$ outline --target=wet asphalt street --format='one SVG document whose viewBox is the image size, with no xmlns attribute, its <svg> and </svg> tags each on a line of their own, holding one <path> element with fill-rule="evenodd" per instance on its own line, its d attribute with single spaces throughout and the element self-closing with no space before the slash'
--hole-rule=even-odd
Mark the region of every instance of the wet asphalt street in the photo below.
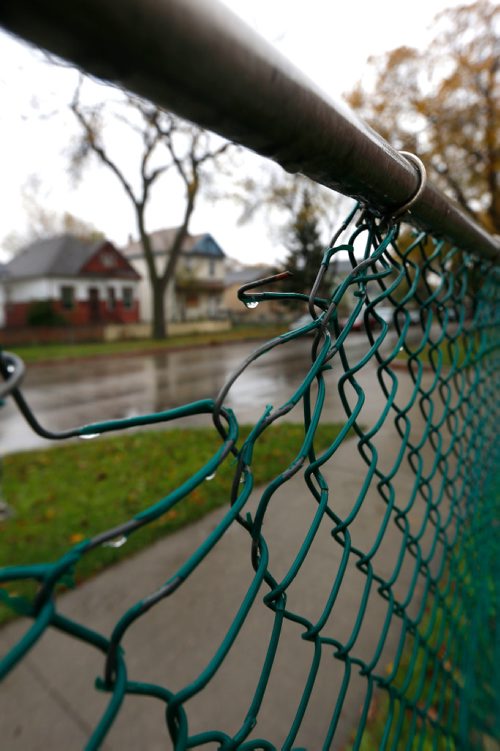
<svg viewBox="0 0 500 751">
<path fill-rule="evenodd" d="M 28 366 L 23 388 L 24 395 L 42 425 L 51 430 L 62 430 L 96 421 L 134 416 L 140 414 L 164 410 L 203 398 L 214 398 L 232 372 L 260 344 L 247 342 L 243 343 L 144 355 L 32 366 Z M 312 339 L 301 339 L 279 346 L 251 365 L 232 387 L 225 404 L 235 410 L 239 423 L 254 422 L 267 404 L 280 405 L 292 395 L 310 368 L 310 346 Z M 47 441 L 33 433 L 10 399 L 0 411 L 0 454 L 50 445 Z M 323 419 L 339 419 L 344 414 L 335 388 L 329 388 Z M 367 351 L 368 342 L 362 334 L 351 336 L 349 355 L 355 361 Z M 336 383 L 339 366 L 334 362 L 334 370 L 326 376 L 331 387 Z M 300 421 L 302 416 L 300 406 L 287 416 L 287 420 Z M 189 424 L 208 424 L 209 417 L 190 418 Z"/>
</svg>

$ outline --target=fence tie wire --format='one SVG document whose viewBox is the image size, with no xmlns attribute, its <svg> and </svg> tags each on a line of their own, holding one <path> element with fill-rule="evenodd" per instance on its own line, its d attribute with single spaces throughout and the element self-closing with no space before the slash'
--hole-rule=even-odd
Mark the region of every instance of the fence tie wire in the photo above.
<svg viewBox="0 0 500 751">
<path fill-rule="evenodd" d="M 394 212 L 392 214 L 392 220 L 397 219 L 410 210 L 413 205 L 420 197 L 424 191 L 427 183 L 427 172 L 424 163 L 413 153 L 405 151 L 400 151 L 399 153 L 412 163 L 416 167 L 419 174 L 419 183 L 413 195 L 401 206 Z"/>
</svg>

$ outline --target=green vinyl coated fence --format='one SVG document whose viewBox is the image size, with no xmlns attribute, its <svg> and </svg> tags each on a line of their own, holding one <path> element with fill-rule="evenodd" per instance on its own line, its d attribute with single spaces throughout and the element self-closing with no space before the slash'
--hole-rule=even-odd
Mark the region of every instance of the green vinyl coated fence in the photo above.
<svg viewBox="0 0 500 751">
<path fill-rule="evenodd" d="M 98 651 L 102 663 L 95 687 L 107 701 L 102 716 L 93 718 L 86 749 L 111 745 L 123 705 L 138 696 L 165 705 L 164 747 L 310 751 L 354 749 L 418 750 L 491 749 L 499 739 L 498 534 L 498 243 L 427 181 L 416 157 L 404 157 L 306 80 L 304 76 L 214 0 L 127 1 L 87 0 L 70 5 L 59 0 L 5 0 L 0 9 L 1 26 L 173 112 L 362 202 L 343 222 L 325 252 L 313 288 L 299 293 L 280 291 L 280 278 L 260 280 L 239 290 L 240 301 L 250 307 L 272 300 L 309 310 L 310 321 L 258 347 L 215 395 L 159 413 L 97 423 L 58 434 L 41 425 L 22 394 L 23 364 L 17 356 L 2 352 L 0 398 L 14 402 L 34 430 L 48 439 L 88 437 L 205 414 L 217 442 L 212 458 L 164 498 L 144 497 L 140 513 L 71 547 L 61 559 L 0 569 L 1 598 L 14 612 L 27 616 L 22 633 L 0 658 L 0 677 L 8 679 L 49 632 L 73 637 L 87 654 Z M 193 497 L 223 464 L 235 478 L 223 510 L 201 542 L 194 534 L 190 551 L 110 627 L 95 628 L 95 612 L 80 620 L 69 617 L 56 590 L 77 575 L 81 561 L 103 545 L 119 546 Z M 174 668 L 194 647 L 188 626 L 151 659 L 165 667 L 163 681 L 151 681 L 148 665 L 128 670 L 133 659 L 128 639 L 154 609 L 165 608 L 166 621 L 198 622 L 201 601 L 182 597 L 224 543 L 239 534 L 235 553 L 244 584 L 232 597 L 235 605 L 223 627 L 202 634 L 207 646 L 202 664 L 180 679 Z M 256 404 L 251 434 L 241 439 L 232 388 L 258 360 L 265 362 L 278 350 L 300 346 L 309 359 L 294 387 L 284 377 L 282 404 Z M 255 450 L 276 421 L 284 421 L 300 413 L 304 437 L 295 457 L 266 487 L 254 487 Z M 317 441 L 317 426 L 332 418 L 343 427 L 326 448 Z M 224 603 L 223 571 L 216 571 L 207 609 L 216 612 Z M 200 719 L 199 706 L 222 682 L 227 696 Z M 348 259 L 350 270 L 339 281 L 331 272 L 338 258 Z M 239 664 L 237 655 L 248 652 L 249 633 L 258 633 L 258 649 Z M 20 582 L 35 582 L 33 598 L 15 594 Z M 232 681 L 227 685 L 227 665 L 233 663 Z"/>
<path fill-rule="evenodd" d="M 356 208 L 343 223 L 325 252 L 310 296 L 281 291 L 273 278 L 242 287 L 238 296 L 249 307 L 279 299 L 285 304 L 309 303 L 310 322 L 260 345 L 229 379 L 218 395 L 160 413 L 89 425 L 63 434 L 88 436 L 206 413 L 219 443 L 212 458 L 165 498 L 144 498 L 143 511 L 116 528 L 74 545 L 61 559 L 1 569 L 2 598 L 14 611 L 30 618 L 21 639 L 1 658 L 1 676 L 15 669 L 48 629 L 64 633 L 102 653 L 102 670 L 95 687 L 110 697 L 103 715 L 97 718 L 86 749 L 99 748 L 112 728 L 125 699 L 138 694 L 165 703 L 165 743 L 170 736 L 172 748 L 269 749 L 334 749 L 355 682 L 361 697 L 351 742 L 354 749 L 479 749 L 499 735 L 498 679 L 493 665 L 498 664 L 498 454 L 497 427 L 499 278 L 494 264 L 433 237 Z M 58 584 L 75 575 L 80 561 L 104 544 L 119 544 L 182 503 L 223 464 L 229 464 L 235 479 L 223 513 L 208 536 L 152 591 L 126 610 L 109 632 L 101 633 L 62 614 L 55 592 Z M 200 671 L 182 685 L 155 684 L 127 672 L 128 653 L 123 644 L 129 630 L 164 599 L 172 603 L 168 618 L 176 618 L 176 596 L 236 524 L 245 536 L 239 553 L 246 562 L 249 584 L 235 613 Z M 209 689 L 238 643 L 255 610 L 264 610 L 271 623 L 245 711 L 237 718 L 193 730 L 193 699 Z M 299 384 L 278 404 L 256 406 L 254 427 L 246 440 L 239 439 L 238 408 L 227 407 L 233 384 L 259 359 L 298 340 L 311 355 Z M 254 449 L 276 420 L 285 421 L 292 409 L 302 410 L 303 442 L 295 458 L 264 488 L 253 487 Z M 270 736 L 261 734 L 261 719 L 280 665 L 280 646 L 283 633 L 292 627 L 297 650 L 306 645 L 308 669 L 290 695 L 288 721 Z M 310 513 L 299 540 L 293 535 L 286 567 L 275 554 L 276 540 L 267 532 L 269 519 L 288 492 Z M 18 357 L 2 353 L 3 396 L 14 400 L 34 429 L 49 437 L 62 437 L 41 427 L 20 391 L 23 369 Z M 330 389 L 339 395 L 337 419 L 344 427 L 327 448 L 317 446 L 316 434 Z M 311 744 L 307 729 L 309 712 L 318 699 L 319 676 L 331 669 L 336 677 L 332 692 L 319 694 L 323 718 L 321 740 Z M 305 606 L 296 595 L 295 586 L 305 577 L 322 579 L 323 598 Z M 338 257 L 348 258 L 352 270 L 334 284 L 328 272 Z M 319 537 L 327 538 L 328 566 L 310 567 Z M 32 600 L 11 594 L 20 580 L 34 580 L 39 586 Z M 355 482 L 342 483 L 348 454 L 354 453 L 359 464 Z M 356 605 L 346 618 L 344 595 L 356 573 Z M 369 533 L 359 527 L 361 517 L 371 513 Z M 285 539 L 292 525 L 282 525 Z M 374 605 L 381 618 L 373 620 Z"/>
</svg>

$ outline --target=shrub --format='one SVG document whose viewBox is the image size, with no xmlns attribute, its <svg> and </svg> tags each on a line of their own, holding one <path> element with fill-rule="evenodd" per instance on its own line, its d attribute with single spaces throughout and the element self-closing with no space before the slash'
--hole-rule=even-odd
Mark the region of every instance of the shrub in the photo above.
<svg viewBox="0 0 500 751">
<path fill-rule="evenodd" d="M 59 313 L 53 309 L 51 301 L 47 300 L 40 300 L 30 304 L 27 315 L 27 324 L 31 326 L 58 326 L 67 325 L 66 319 Z"/>
</svg>

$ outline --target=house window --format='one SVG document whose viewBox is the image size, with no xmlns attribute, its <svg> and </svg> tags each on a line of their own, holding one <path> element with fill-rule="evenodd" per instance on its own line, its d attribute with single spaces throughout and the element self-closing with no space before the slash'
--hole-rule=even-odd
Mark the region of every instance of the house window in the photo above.
<svg viewBox="0 0 500 751">
<path fill-rule="evenodd" d="M 99 291 L 98 287 L 88 287 L 88 307 L 90 322 L 93 323 L 99 323 L 101 319 L 101 307 Z"/>
<path fill-rule="evenodd" d="M 61 295 L 61 303 L 63 308 L 67 310 L 73 309 L 75 304 L 74 293 L 74 286 L 62 286 L 60 291 Z"/>
<path fill-rule="evenodd" d="M 216 296 L 211 295 L 208 299 L 207 308 L 209 317 L 215 317 L 217 313 L 217 309 L 218 301 Z"/>
<path fill-rule="evenodd" d="M 115 310 L 116 306 L 116 297 L 115 288 L 113 287 L 108 287 L 107 292 L 107 301 L 108 309 L 111 311 Z"/>
<path fill-rule="evenodd" d="M 213 277 L 214 275 L 215 277 L 215 260 L 211 258 L 210 260 L 209 258 L 209 276 Z"/>
<path fill-rule="evenodd" d="M 100 255 L 100 260 L 102 265 L 106 268 L 111 268 L 115 266 L 115 254 L 111 251 L 103 251 Z"/>
<path fill-rule="evenodd" d="M 133 289 L 130 287 L 124 287 L 122 291 L 123 301 L 124 308 L 131 309 L 133 306 L 134 301 L 133 296 Z"/>
</svg>

